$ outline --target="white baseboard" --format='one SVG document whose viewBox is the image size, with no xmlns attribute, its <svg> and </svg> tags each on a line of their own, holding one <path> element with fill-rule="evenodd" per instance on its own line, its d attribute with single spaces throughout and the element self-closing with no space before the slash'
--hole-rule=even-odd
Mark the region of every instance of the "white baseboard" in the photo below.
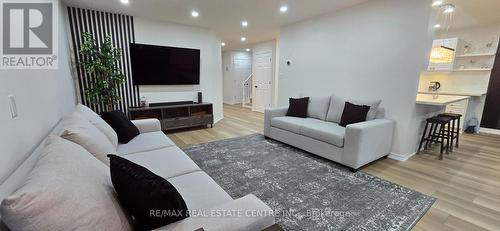
<svg viewBox="0 0 500 231">
<path fill-rule="evenodd" d="M 482 128 L 482 126 L 479 130 L 480 133 L 492 134 L 496 135 L 500 135 L 500 130 L 493 129 L 487 128 Z"/>
<path fill-rule="evenodd" d="M 224 101 L 223 102 L 224 104 L 233 105 L 238 104 L 238 102 L 230 101 L 232 102 Z"/>
<path fill-rule="evenodd" d="M 416 152 L 412 153 L 404 154 L 393 153 L 391 152 L 388 157 L 389 158 L 400 161 L 405 161 L 409 159 L 411 157 L 416 154 Z"/>
<path fill-rule="evenodd" d="M 214 118 L 214 124 L 218 123 L 220 121 L 225 117 L 223 116 L 220 118 Z"/>
</svg>

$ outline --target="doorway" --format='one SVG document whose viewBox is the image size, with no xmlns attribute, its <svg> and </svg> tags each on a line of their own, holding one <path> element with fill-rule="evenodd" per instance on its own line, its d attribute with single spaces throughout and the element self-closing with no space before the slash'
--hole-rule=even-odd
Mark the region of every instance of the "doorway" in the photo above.
<svg viewBox="0 0 500 231">
<path fill-rule="evenodd" d="M 238 104 L 242 103 L 243 98 L 243 94 L 242 83 L 252 72 L 252 57 L 251 53 L 245 52 L 223 52 L 223 68 L 224 72 L 223 77 L 223 99 L 224 103 L 229 104 Z"/>
</svg>

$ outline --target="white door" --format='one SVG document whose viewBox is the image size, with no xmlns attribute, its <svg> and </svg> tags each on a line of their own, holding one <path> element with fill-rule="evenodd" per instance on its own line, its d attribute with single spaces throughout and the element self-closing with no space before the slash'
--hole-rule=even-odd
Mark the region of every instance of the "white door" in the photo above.
<svg viewBox="0 0 500 231">
<path fill-rule="evenodd" d="M 272 76 L 273 72 L 272 67 L 272 51 L 266 51 L 262 52 L 255 53 L 253 58 L 254 64 L 253 91 L 253 99 L 252 110 L 255 111 L 264 112 L 264 108 L 271 106 L 271 102 Z"/>
</svg>

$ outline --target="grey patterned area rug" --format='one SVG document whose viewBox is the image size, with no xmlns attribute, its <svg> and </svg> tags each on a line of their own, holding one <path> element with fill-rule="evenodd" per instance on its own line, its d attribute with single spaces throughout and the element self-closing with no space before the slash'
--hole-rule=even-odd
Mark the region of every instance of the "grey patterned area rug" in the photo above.
<svg viewBox="0 0 500 231">
<path fill-rule="evenodd" d="M 431 197 L 360 171 L 352 173 L 346 168 L 335 163 L 273 140 L 266 140 L 262 135 L 257 134 L 248 136 L 191 146 L 184 150 L 197 164 L 234 198 L 238 198 L 250 194 L 254 194 L 267 204 L 275 211 L 277 223 L 285 230 L 395 230 L 410 230 L 432 205 L 436 199 Z"/>
</svg>

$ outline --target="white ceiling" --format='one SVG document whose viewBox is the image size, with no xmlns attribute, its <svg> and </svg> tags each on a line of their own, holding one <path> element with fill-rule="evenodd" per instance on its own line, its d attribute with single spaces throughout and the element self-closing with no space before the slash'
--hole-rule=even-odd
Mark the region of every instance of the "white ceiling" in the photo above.
<svg viewBox="0 0 500 231">
<path fill-rule="evenodd" d="M 277 38 L 280 26 L 286 25 L 329 12 L 349 7 L 369 0 L 129 0 L 129 4 L 125 5 L 118 0 L 63 0 L 67 5 L 72 6 L 118 13 L 158 20 L 171 22 L 211 29 L 227 44 L 224 50 L 243 49 L 250 47 L 255 43 Z M 450 29 L 455 29 L 500 23 L 500 0 L 443 0 L 457 6 Z M 284 14 L 280 13 L 279 9 L 281 5 L 287 5 L 289 10 Z M 201 15 L 197 18 L 193 18 L 190 13 L 194 9 Z M 246 20 L 250 25 L 246 28 L 241 28 L 241 20 Z M 247 38 L 246 42 L 239 41 L 242 36 Z M 439 20 L 443 23 L 444 18 L 440 16 Z"/>
<path fill-rule="evenodd" d="M 500 23 L 500 0 L 444 0 L 445 3 L 450 3 L 456 5 L 456 10 L 453 14 L 453 18 L 452 20 L 450 29 L 455 29 L 471 27 L 483 26 L 492 24 L 496 23 Z M 444 17 L 438 17 L 439 23 L 443 23 Z"/>
<path fill-rule="evenodd" d="M 67 5 L 72 6 L 125 14 L 152 19 L 159 20 L 212 29 L 228 45 L 223 49 L 243 49 L 251 46 L 251 44 L 276 38 L 279 33 L 279 27 L 312 17 L 358 4 L 368 0 L 129 0 L 129 5 L 124 5 L 118 0 L 63 0 Z M 288 5 L 288 12 L 284 14 L 280 13 L 279 9 L 282 4 Z M 195 19 L 189 14 L 193 10 L 197 10 L 201 16 Z M 241 28 L 241 20 L 247 20 L 250 25 L 246 28 Z M 246 42 L 239 41 L 242 36 L 247 38 Z"/>
</svg>

